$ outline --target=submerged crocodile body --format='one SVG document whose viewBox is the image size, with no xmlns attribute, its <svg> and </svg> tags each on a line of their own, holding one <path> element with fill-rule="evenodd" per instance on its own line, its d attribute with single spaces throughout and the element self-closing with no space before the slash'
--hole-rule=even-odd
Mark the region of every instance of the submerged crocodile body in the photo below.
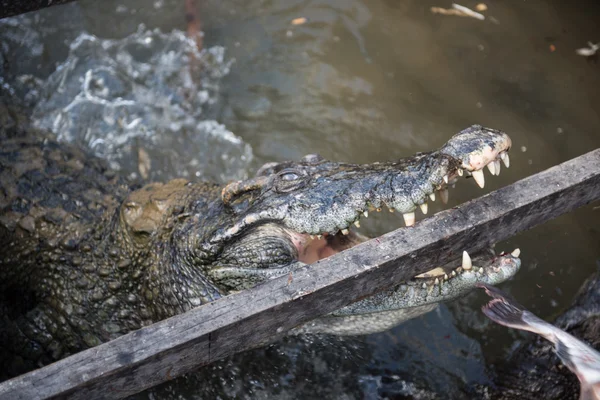
<svg viewBox="0 0 600 400">
<path fill-rule="evenodd" d="M 359 165 L 333 162 L 309 155 L 300 161 L 267 164 L 251 179 L 223 186 L 179 180 L 136 187 L 116 175 L 103 162 L 72 146 L 58 143 L 45 134 L 14 123 L 0 127 L 0 320 L 0 370 L 11 376 L 112 339 L 127 332 L 212 301 L 233 291 L 249 288 L 269 278 L 285 274 L 304 263 L 311 263 L 365 240 L 348 228 L 372 208 L 388 207 L 402 213 L 407 226 L 415 223 L 414 210 L 419 207 L 425 212 L 427 201 L 439 191 L 443 198 L 448 184 L 467 171 L 483 187 L 483 169 L 487 164 L 493 174 L 499 172 L 499 159 L 508 161 L 509 137 L 500 131 L 474 126 L 457 134 L 439 150 L 392 162 Z M 414 284 L 399 286 L 378 297 L 363 300 L 326 318 L 335 318 L 335 327 L 348 321 L 354 329 L 327 329 L 327 320 L 319 330 L 340 333 L 365 333 L 383 328 L 368 325 L 385 318 L 392 324 L 407 318 L 396 310 L 424 305 L 423 313 L 439 302 L 470 290 L 478 280 L 494 285 L 513 275 L 519 267 L 514 258 L 505 265 L 496 264 L 455 277 L 433 277 Z M 380 311 L 376 318 L 355 318 Z"/>
</svg>

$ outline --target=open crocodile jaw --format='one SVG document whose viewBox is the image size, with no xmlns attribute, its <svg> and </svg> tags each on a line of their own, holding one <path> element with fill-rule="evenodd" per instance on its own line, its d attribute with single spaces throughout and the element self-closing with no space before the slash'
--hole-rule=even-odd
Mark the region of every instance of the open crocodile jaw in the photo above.
<svg viewBox="0 0 600 400">
<path fill-rule="evenodd" d="M 351 230 L 350 226 L 333 234 L 323 233 L 324 234 L 311 235 L 287 230 L 298 252 L 299 261 L 310 264 L 352 247 L 369 239 Z M 444 182 L 437 191 L 444 205 L 448 202 L 448 186 L 455 184 L 458 178 L 463 176 L 465 171 L 472 175 L 479 188 L 484 188 L 485 180 L 483 171 L 486 166 L 492 175 L 499 175 L 501 170 L 500 161 L 504 163 L 507 168 L 511 165 L 507 150 L 511 147 L 510 137 L 506 136 L 507 142 L 505 147 L 484 146 L 481 151 L 472 153 L 465 159 L 460 167 L 453 170 L 444 177 Z M 402 214 L 405 224 L 409 227 L 415 225 L 415 212 Z M 369 214 L 368 209 L 357 215 L 356 219 L 353 223 L 356 227 L 360 227 L 359 221 L 361 217 L 367 218 Z M 428 211 L 427 200 L 419 206 L 424 216 Z M 431 193 L 428 200 L 435 201 L 436 197 L 435 193 Z M 371 207 L 371 211 L 381 212 L 381 208 L 375 208 Z M 390 213 L 394 212 L 394 208 L 389 208 Z"/>
<path fill-rule="evenodd" d="M 321 260 L 366 241 L 368 238 L 352 231 L 347 234 L 338 233 L 334 235 L 323 235 L 319 238 L 304 234 L 300 234 L 296 232 L 288 231 L 291 239 L 298 252 L 298 261 L 308 264 Z"/>
</svg>

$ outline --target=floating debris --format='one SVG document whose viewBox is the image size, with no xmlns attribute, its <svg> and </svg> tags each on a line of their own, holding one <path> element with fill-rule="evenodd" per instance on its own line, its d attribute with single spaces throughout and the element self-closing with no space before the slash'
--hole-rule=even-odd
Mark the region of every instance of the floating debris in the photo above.
<svg viewBox="0 0 600 400">
<path fill-rule="evenodd" d="M 575 50 L 576 54 L 583 56 L 588 57 L 594 56 L 600 48 L 600 42 L 595 44 L 591 43 L 593 42 L 589 42 L 587 43 L 589 47 L 582 48 Z"/>
<path fill-rule="evenodd" d="M 306 23 L 307 22 L 307 18 L 303 17 L 299 17 L 292 20 L 291 23 L 293 25 L 302 25 Z"/>
<path fill-rule="evenodd" d="M 472 10 L 464 6 L 455 3 L 452 4 L 453 9 L 455 9 L 461 11 L 466 16 L 474 18 L 480 20 L 485 20 L 485 16 L 482 14 Z"/>
<path fill-rule="evenodd" d="M 472 10 L 468 8 L 455 3 L 452 4 L 452 9 L 446 9 L 439 7 L 431 7 L 430 9 L 432 13 L 437 14 L 448 15 L 452 15 L 464 17 L 469 17 L 474 18 L 480 20 L 485 20 L 485 16 L 482 14 Z"/>
<path fill-rule="evenodd" d="M 430 9 L 432 13 L 437 14 L 448 15 L 465 16 L 464 13 L 460 12 L 459 10 L 451 9 L 446 9 L 439 7 L 431 7 Z"/>
</svg>

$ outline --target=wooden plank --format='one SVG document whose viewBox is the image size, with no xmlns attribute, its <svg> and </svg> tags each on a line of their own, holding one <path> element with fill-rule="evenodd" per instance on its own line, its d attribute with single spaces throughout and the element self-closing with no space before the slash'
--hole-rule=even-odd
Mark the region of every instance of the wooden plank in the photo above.
<svg viewBox="0 0 600 400">
<path fill-rule="evenodd" d="M 440 260 L 459 255 L 464 249 L 474 250 L 506 238 L 600 198 L 600 149 L 591 152 L 455 208 L 441 212 L 411 228 L 402 228 L 302 269 L 295 273 L 291 282 L 287 276 L 270 281 L 256 288 L 230 296 L 123 336 L 110 342 L 82 352 L 48 366 L 0 384 L 0 399 L 34 399 L 60 397 L 88 400 L 111 397 L 124 397 L 178 376 L 219 359 L 269 341 L 286 331 L 315 317 L 332 311 L 360 298 L 384 289 L 429 269 Z"/>
</svg>

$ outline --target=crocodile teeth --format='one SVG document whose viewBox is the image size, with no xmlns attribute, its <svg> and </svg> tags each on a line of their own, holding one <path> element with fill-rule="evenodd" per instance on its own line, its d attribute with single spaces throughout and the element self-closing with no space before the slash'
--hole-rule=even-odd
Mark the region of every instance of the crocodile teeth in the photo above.
<svg viewBox="0 0 600 400">
<path fill-rule="evenodd" d="M 443 178 L 444 181 L 447 185 L 449 181 L 448 175 L 445 175 Z"/>
<path fill-rule="evenodd" d="M 363 216 L 366 218 L 368 218 L 368 211 L 364 210 L 366 211 L 363 211 Z"/>
<path fill-rule="evenodd" d="M 341 231 L 343 235 L 347 235 L 349 234 L 349 230 L 347 229 L 342 229 Z"/>
<path fill-rule="evenodd" d="M 427 287 L 426 283 L 423 283 L 422 286 L 423 289 L 427 289 Z"/>
<path fill-rule="evenodd" d="M 455 277 L 457 273 L 455 273 L 457 272 L 453 270 L 451 273 L 451 276 L 454 277 Z"/>
<path fill-rule="evenodd" d="M 322 235 L 318 234 L 320 235 L 317 235 L 317 237 L 320 241 L 322 239 Z"/>
<path fill-rule="evenodd" d="M 409 213 L 404 213 L 403 216 L 406 226 L 414 226 L 415 222 L 415 213 L 413 212 Z"/>
<path fill-rule="evenodd" d="M 487 164 L 487 167 L 490 172 L 492 175 L 496 175 L 496 165 L 494 161 L 491 161 L 491 162 Z"/>
<path fill-rule="evenodd" d="M 501 164 L 499 160 L 494 160 L 493 163 L 495 164 L 496 176 L 499 176 L 500 174 L 501 168 Z"/>
<path fill-rule="evenodd" d="M 438 285 L 439 283 L 439 282 L 438 278 L 435 278 L 434 283 L 434 285 Z"/>
<path fill-rule="evenodd" d="M 422 214 L 427 214 L 428 210 L 428 204 L 426 203 L 424 203 L 419 206 L 421 210 L 424 213 Z"/>
<path fill-rule="evenodd" d="M 431 201 L 435 201 L 436 198 L 435 193 L 431 193 L 430 195 L 429 193 L 429 197 Z"/>
<path fill-rule="evenodd" d="M 310 235 L 310 237 L 313 241 L 315 238 L 315 236 L 314 235 Z"/>
<path fill-rule="evenodd" d="M 484 175 L 482 170 L 474 170 L 472 173 L 472 175 L 475 180 L 480 188 L 484 188 L 485 182 L 485 180 Z"/>
<path fill-rule="evenodd" d="M 449 278 L 447 274 L 444 274 L 444 280 L 448 280 Z"/>
<path fill-rule="evenodd" d="M 508 153 L 504 152 L 500 154 L 501 158 L 503 162 L 507 169 L 510 165 L 510 159 Z"/>
<path fill-rule="evenodd" d="M 360 228 L 360 223 L 357 219 L 355 222 L 354 220 L 354 225 L 358 228 Z"/>
<path fill-rule="evenodd" d="M 520 249 L 518 248 L 517 248 L 510 254 L 514 257 L 519 257 L 520 253 Z"/>
<path fill-rule="evenodd" d="M 466 270 L 471 270 L 472 268 L 472 261 L 469 255 L 466 251 L 463 251 L 462 266 L 463 269 Z"/>
<path fill-rule="evenodd" d="M 444 189 L 439 191 L 440 197 L 443 203 L 443 204 L 447 204 L 448 202 L 449 193 L 447 189 Z"/>
</svg>

